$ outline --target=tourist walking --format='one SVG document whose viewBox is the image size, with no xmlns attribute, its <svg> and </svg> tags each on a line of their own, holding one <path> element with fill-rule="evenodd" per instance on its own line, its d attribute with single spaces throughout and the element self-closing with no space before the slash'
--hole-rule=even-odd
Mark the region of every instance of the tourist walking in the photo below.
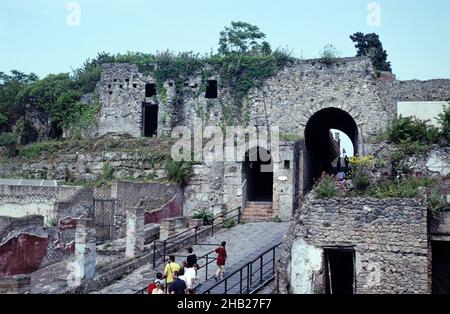
<svg viewBox="0 0 450 314">
<path fill-rule="evenodd" d="M 172 255 L 170 255 L 168 264 L 166 264 L 164 271 L 164 277 L 166 278 L 166 282 L 168 287 L 173 283 L 174 279 L 174 273 L 179 271 L 180 267 L 180 265 L 175 262 L 175 257 Z"/>
<path fill-rule="evenodd" d="M 186 269 L 185 272 L 184 276 L 186 284 L 188 291 L 189 294 L 194 294 L 195 288 L 197 285 L 197 270 L 199 269 L 199 265 L 198 264 L 194 264 L 193 267 L 189 268 Z"/>
<path fill-rule="evenodd" d="M 174 271 L 173 274 L 173 281 L 170 286 L 169 289 L 169 294 L 186 294 L 186 289 L 187 289 L 185 281 L 182 280 L 178 277 L 179 275 L 178 271 Z"/>
<path fill-rule="evenodd" d="M 198 263 L 197 262 L 197 257 L 194 253 L 193 255 L 193 248 L 188 246 L 187 251 L 189 254 L 186 261 L 187 261 L 187 268 L 192 268 L 194 264 Z"/>
<path fill-rule="evenodd" d="M 215 249 L 215 253 L 217 253 L 217 261 L 216 259 L 217 266 L 217 270 L 215 276 L 214 275 L 215 280 L 222 279 L 223 279 L 224 274 L 225 270 L 225 265 L 227 257 L 227 253 L 225 248 L 226 246 L 226 241 L 221 242 L 221 246 Z"/>
</svg>

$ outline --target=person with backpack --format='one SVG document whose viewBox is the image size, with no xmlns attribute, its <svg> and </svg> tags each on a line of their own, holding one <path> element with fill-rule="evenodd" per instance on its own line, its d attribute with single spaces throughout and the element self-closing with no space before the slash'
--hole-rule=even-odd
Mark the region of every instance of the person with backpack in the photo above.
<svg viewBox="0 0 450 314">
<path fill-rule="evenodd" d="M 156 275 L 156 279 L 151 283 L 148 286 L 147 290 L 148 294 L 153 294 L 154 289 L 156 289 L 158 285 L 162 287 L 164 286 L 164 282 L 163 275 L 161 272 L 158 272 Z"/>
<path fill-rule="evenodd" d="M 180 270 L 180 266 L 179 264 L 175 262 L 175 258 L 172 254 L 171 256 L 170 254 L 168 264 L 166 264 L 164 271 L 164 278 L 166 278 L 166 282 L 168 289 L 174 280 L 173 274 L 175 273 L 173 272 L 177 272 Z"/>
</svg>

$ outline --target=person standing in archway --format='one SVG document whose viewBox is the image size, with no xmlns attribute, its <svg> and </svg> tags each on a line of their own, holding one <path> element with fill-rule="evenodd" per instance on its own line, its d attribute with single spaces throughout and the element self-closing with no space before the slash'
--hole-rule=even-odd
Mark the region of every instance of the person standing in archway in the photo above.
<svg viewBox="0 0 450 314">
<path fill-rule="evenodd" d="M 345 169 L 346 174 L 349 170 L 349 163 L 350 161 L 347 155 L 346 154 L 344 158 L 345 168 Z"/>
</svg>

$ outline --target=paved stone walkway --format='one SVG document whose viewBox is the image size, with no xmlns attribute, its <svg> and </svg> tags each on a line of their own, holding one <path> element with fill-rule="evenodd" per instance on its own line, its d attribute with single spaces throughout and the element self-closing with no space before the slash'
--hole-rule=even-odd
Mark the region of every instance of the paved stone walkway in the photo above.
<svg viewBox="0 0 450 314">
<path fill-rule="evenodd" d="M 281 238 L 288 231 L 289 223 L 261 222 L 263 223 L 248 223 L 236 226 L 228 230 L 222 230 L 215 234 L 213 238 L 209 237 L 200 244 L 193 246 L 195 254 L 199 257 L 211 251 L 222 241 L 227 241 L 227 250 L 229 258 L 227 260 L 227 268 L 231 268 L 234 265 L 241 262 L 248 256 L 264 247 L 269 243 Z M 157 271 L 162 271 L 163 266 L 156 270 L 152 269 L 151 260 L 148 264 L 143 266 L 124 278 L 109 286 L 103 289 L 92 293 L 111 294 L 129 294 L 136 293 L 150 281 L 154 278 Z M 208 279 L 214 274 L 216 267 L 214 262 L 208 266 Z M 206 269 L 202 268 L 198 274 L 201 281 L 205 281 Z M 186 251 L 181 251 L 172 254 L 186 256 Z M 181 263 L 184 257 L 177 257 L 176 261 Z M 200 267 L 205 263 L 205 259 L 199 261 Z M 215 254 L 211 254 L 210 257 L 215 257 Z"/>
</svg>

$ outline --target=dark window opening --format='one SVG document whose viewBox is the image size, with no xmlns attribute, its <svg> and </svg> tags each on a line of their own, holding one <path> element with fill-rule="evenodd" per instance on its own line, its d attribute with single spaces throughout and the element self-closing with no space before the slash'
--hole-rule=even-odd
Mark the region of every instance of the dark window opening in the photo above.
<svg viewBox="0 0 450 314">
<path fill-rule="evenodd" d="M 284 163 L 284 169 L 290 169 L 290 161 L 289 160 L 285 160 Z"/>
<path fill-rule="evenodd" d="M 123 85 L 118 86 L 122 89 L 123 89 Z"/>
<path fill-rule="evenodd" d="M 255 148 L 247 152 L 244 167 L 245 177 L 247 181 L 247 201 L 256 202 L 272 202 L 273 196 L 273 166 L 270 154 L 271 153 L 262 148 Z"/>
<path fill-rule="evenodd" d="M 325 252 L 325 267 L 326 271 L 325 276 L 325 280 L 326 294 L 354 294 L 354 289 L 355 285 L 354 250 L 346 249 L 327 249 Z"/>
<path fill-rule="evenodd" d="M 450 294 L 450 242 L 443 242 L 433 241 L 432 244 L 432 294 Z"/>
<path fill-rule="evenodd" d="M 155 84 L 150 83 L 145 85 L 145 97 L 152 97 L 156 95 L 156 88 Z"/>
<path fill-rule="evenodd" d="M 114 93 L 111 91 L 109 91 L 109 94 L 112 95 Z"/>
<path fill-rule="evenodd" d="M 173 82 L 170 82 L 168 83 L 169 87 L 173 87 Z"/>
<path fill-rule="evenodd" d="M 117 79 L 114 79 L 114 82 L 117 82 Z"/>
<path fill-rule="evenodd" d="M 111 89 L 112 85 L 108 85 L 108 88 Z"/>
<path fill-rule="evenodd" d="M 133 88 L 137 88 L 137 84 L 133 84 Z"/>
<path fill-rule="evenodd" d="M 129 78 L 126 78 L 125 81 L 126 82 L 128 83 L 130 81 Z"/>
<path fill-rule="evenodd" d="M 217 80 L 208 80 L 207 83 L 207 89 L 205 94 L 205 98 L 212 99 L 213 99 L 217 98 L 218 94 L 218 85 Z"/>
<path fill-rule="evenodd" d="M 157 135 L 158 117 L 158 107 L 159 106 L 155 105 L 144 104 L 143 107 L 143 132 L 145 137 L 150 137 L 155 136 Z"/>
</svg>

